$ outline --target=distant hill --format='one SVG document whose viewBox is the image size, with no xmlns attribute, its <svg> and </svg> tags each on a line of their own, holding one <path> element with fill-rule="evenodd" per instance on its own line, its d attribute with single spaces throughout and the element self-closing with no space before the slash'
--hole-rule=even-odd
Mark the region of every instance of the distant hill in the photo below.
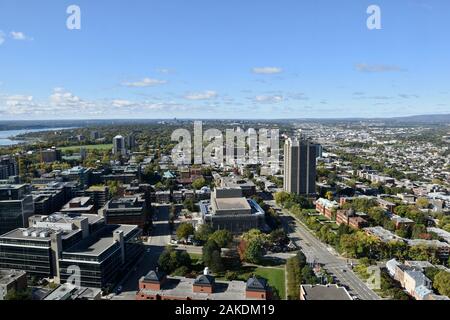
<svg viewBox="0 0 450 320">
<path fill-rule="evenodd" d="M 34 129 L 49 128 L 76 127 L 111 125 L 148 124 L 152 123 L 154 124 L 160 121 L 165 121 L 192 122 L 194 119 L 180 119 L 176 120 L 167 118 L 169 119 L 106 119 L 76 120 L 20 120 L 0 121 L 0 130 Z M 278 123 L 287 122 L 287 123 L 299 121 L 306 122 L 320 122 L 327 123 L 358 122 L 363 121 L 372 122 L 382 122 L 388 124 L 432 124 L 443 125 L 450 124 L 450 113 L 448 114 L 441 114 L 419 115 L 399 117 L 383 118 L 326 118 L 322 119 L 318 118 L 292 119 L 262 119 L 244 120 L 249 122 L 262 120 L 261 121 Z M 204 122 L 227 121 L 239 121 L 231 119 L 209 119 Z"/>
<path fill-rule="evenodd" d="M 429 115 L 419 115 L 403 117 L 398 117 L 387 119 L 390 121 L 392 121 L 400 123 L 433 123 L 446 124 L 444 123 L 450 124 L 450 114 L 431 114 Z"/>
</svg>

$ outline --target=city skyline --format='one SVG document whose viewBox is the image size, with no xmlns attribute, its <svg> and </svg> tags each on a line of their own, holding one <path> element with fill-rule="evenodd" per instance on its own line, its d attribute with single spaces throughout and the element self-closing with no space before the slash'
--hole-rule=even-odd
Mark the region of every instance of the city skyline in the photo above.
<svg viewBox="0 0 450 320">
<path fill-rule="evenodd" d="M 123 2 L 60 1 L 57 5 L 48 0 L 37 3 L 3 0 L 0 19 L 0 116 L 5 120 L 68 119 L 136 119 L 194 118 L 203 119 L 378 118 L 427 114 L 445 114 L 450 112 L 450 91 L 446 86 L 450 69 L 447 59 L 450 52 L 446 31 L 450 25 L 445 16 L 450 6 L 446 1 L 363 1 L 344 5 L 328 1 L 311 4 L 288 0 L 283 3 L 246 1 L 214 2 L 199 0 L 189 2 L 135 1 L 127 5 Z M 66 8 L 74 3 L 81 8 L 81 30 L 68 30 Z M 369 16 L 366 11 L 372 3 L 381 8 L 381 30 L 369 30 L 365 22 Z"/>
</svg>

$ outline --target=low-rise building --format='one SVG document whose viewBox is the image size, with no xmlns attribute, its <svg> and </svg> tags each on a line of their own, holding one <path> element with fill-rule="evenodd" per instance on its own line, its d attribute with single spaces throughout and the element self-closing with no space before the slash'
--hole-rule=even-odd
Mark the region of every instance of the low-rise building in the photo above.
<svg viewBox="0 0 450 320">
<path fill-rule="evenodd" d="M 0 236 L 0 268 L 22 270 L 27 272 L 28 277 L 43 278 L 54 278 L 56 283 L 63 283 L 72 276 L 75 268 L 79 268 L 81 277 L 81 286 L 87 287 L 104 288 L 116 283 L 120 274 L 131 266 L 143 251 L 143 247 L 140 241 L 141 231 L 136 225 L 106 225 L 103 217 L 96 215 L 70 215 L 57 213 L 49 216 L 30 216 L 29 228 L 19 228 Z"/>
<path fill-rule="evenodd" d="M 300 300 L 353 300 L 351 296 L 346 289 L 335 284 L 321 285 L 307 285 L 305 284 L 300 286 Z"/>
<path fill-rule="evenodd" d="M 26 272 L 21 270 L 5 269 L 0 269 L 0 300 L 4 300 L 9 291 L 13 291 L 17 292 L 23 290 L 27 288 L 27 279 Z"/>
<path fill-rule="evenodd" d="M 368 234 L 374 236 L 383 242 L 398 241 L 404 241 L 404 239 L 396 235 L 390 231 L 385 229 L 384 228 L 379 226 L 374 226 L 376 227 L 369 227 L 362 229 Z"/>
<path fill-rule="evenodd" d="M 155 201 L 158 203 L 170 203 L 171 195 L 170 191 L 156 191 L 155 194 Z"/>
<path fill-rule="evenodd" d="M 58 300 L 56 301 L 79 300 L 100 300 L 102 293 L 101 289 L 97 288 L 80 287 L 70 283 L 65 283 L 57 287 L 57 288 L 44 298 L 44 300 L 53 301 Z"/>
<path fill-rule="evenodd" d="M 394 214 L 390 216 L 390 220 L 395 224 L 396 229 L 399 229 L 404 227 L 408 227 L 414 225 L 414 221 L 408 218 L 402 217 Z"/>
<path fill-rule="evenodd" d="M 327 199 L 321 198 L 319 198 L 315 203 L 316 209 L 317 211 L 332 220 L 334 212 L 338 209 L 339 205 L 335 200 L 331 201 Z"/>
<path fill-rule="evenodd" d="M 200 204 L 200 210 L 203 218 L 203 222 L 211 225 L 214 230 L 226 229 L 233 233 L 238 234 L 255 228 L 259 229 L 265 227 L 265 212 L 254 200 L 246 198 L 242 196 L 242 190 L 239 188 L 217 188 L 212 192 L 210 201 L 202 201 Z"/>
<path fill-rule="evenodd" d="M 104 206 L 109 199 L 110 195 L 108 186 L 107 186 L 95 185 L 97 186 L 92 186 L 86 190 L 84 191 L 84 195 L 91 198 L 94 206 L 94 210 L 98 210 Z"/>
<path fill-rule="evenodd" d="M 431 227 L 427 228 L 427 231 L 430 232 L 432 232 L 438 235 L 437 236 L 447 243 L 450 244 L 450 232 L 448 232 L 442 229 L 434 227 Z"/>
<path fill-rule="evenodd" d="M 436 240 L 413 239 L 412 239 L 408 239 L 406 240 L 409 246 L 424 246 L 434 248 L 436 248 L 438 254 L 440 258 L 444 260 L 448 259 L 450 252 L 450 244 Z"/>
<path fill-rule="evenodd" d="M 65 214 L 92 214 L 96 213 L 94 204 L 91 198 L 89 197 L 76 197 L 71 200 L 66 204 L 63 207 L 60 211 Z"/>
<path fill-rule="evenodd" d="M 338 225 L 343 224 L 345 224 L 352 227 L 356 229 L 360 229 L 368 226 L 369 225 L 367 221 L 363 218 L 361 214 L 356 213 L 354 210 L 350 209 L 348 210 L 337 210 L 336 217 L 336 222 Z"/>
<path fill-rule="evenodd" d="M 271 291 L 265 280 L 254 277 L 250 278 L 247 282 L 241 281 L 218 281 L 206 271 L 195 279 L 182 277 L 168 277 L 165 273 L 151 270 L 146 276 L 141 278 L 139 282 L 139 291 L 136 296 L 136 300 L 266 300 L 271 298 Z"/>
<path fill-rule="evenodd" d="M 108 224 L 131 224 L 136 225 L 143 229 L 145 228 L 146 224 L 149 220 L 149 210 L 147 207 L 145 200 L 136 196 L 131 197 L 123 197 L 111 200 L 107 203 L 103 209 L 103 214 Z"/>
</svg>

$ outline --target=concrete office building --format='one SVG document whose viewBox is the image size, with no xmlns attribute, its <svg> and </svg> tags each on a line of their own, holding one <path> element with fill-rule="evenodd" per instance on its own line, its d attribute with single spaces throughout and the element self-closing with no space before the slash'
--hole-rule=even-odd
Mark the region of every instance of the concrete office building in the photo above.
<svg viewBox="0 0 450 320">
<path fill-rule="evenodd" d="M 64 205 L 60 211 L 65 214 L 95 214 L 96 212 L 93 201 L 92 201 L 91 197 L 77 197 L 72 199 L 68 202 L 68 203 Z"/>
<path fill-rule="evenodd" d="M 149 220 L 149 211 L 147 207 L 145 199 L 137 196 L 132 196 L 128 197 L 124 197 L 110 200 L 103 209 L 103 214 L 108 224 L 134 224 L 138 226 L 143 229 Z"/>
<path fill-rule="evenodd" d="M 86 188 L 90 186 L 91 185 L 92 173 L 92 168 L 85 168 L 81 166 L 77 166 L 70 169 L 61 172 L 61 176 L 63 177 L 64 181 L 74 181 L 79 182 L 82 188 Z"/>
<path fill-rule="evenodd" d="M 118 135 L 113 138 L 113 154 L 115 155 L 119 155 L 123 156 L 127 154 L 126 153 L 125 140 L 123 136 L 119 135 Z"/>
<path fill-rule="evenodd" d="M 19 292 L 27 288 L 27 281 L 26 272 L 20 270 L 6 269 L 0 269 L 0 301 L 5 299 L 6 295 L 11 291 Z"/>
<path fill-rule="evenodd" d="M 106 204 L 110 197 L 109 190 L 110 189 L 106 186 L 91 186 L 91 187 L 83 192 L 86 197 L 90 197 L 93 202 L 94 208 L 94 210 L 98 210 L 100 209 Z"/>
<path fill-rule="evenodd" d="M 0 236 L 0 268 L 13 269 L 26 271 L 29 277 L 42 278 L 54 278 L 56 283 L 65 283 L 73 273 L 74 267 L 79 268 L 81 277 L 81 286 L 85 287 L 102 288 L 112 286 L 118 281 L 120 276 L 133 265 L 144 249 L 140 240 L 141 230 L 135 225 L 106 225 L 103 217 L 96 215 L 67 215 L 58 213 L 48 216 L 36 216 L 30 217 L 30 228 L 19 228 Z"/>
<path fill-rule="evenodd" d="M 62 158 L 61 151 L 54 148 L 49 149 L 43 150 L 40 152 L 41 162 L 47 163 L 50 163 L 58 161 L 61 161 Z"/>
<path fill-rule="evenodd" d="M 126 141 L 126 145 L 130 151 L 135 149 L 137 145 L 136 144 L 136 135 L 133 133 L 131 133 L 131 134 L 127 136 Z"/>
<path fill-rule="evenodd" d="M 19 167 L 15 158 L 16 157 L 10 156 L 3 156 L 1 157 L 0 158 L 0 180 L 5 180 L 12 176 L 18 176 L 19 174 Z"/>
<path fill-rule="evenodd" d="M 217 188 L 211 193 L 211 197 L 210 201 L 203 201 L 200 203 L 200 207 L 203 223 L 207 223 L 215 230 L 225 229 L 236 234 L 242 233 L 254 228 L 261 229 L 265 227 L 265 212 L 254 200 L 243 197 L 241 188 Z"/>
<path fill-rule="evenodd" d="M 23 184 L 19 185 L 0 185 L 0 235 L 17 228 L 23 227 L 27 226 L 28 217 L 34 214 L 34 207 L 33 198 L 31 194 L 31 189 L 30 185 Z"/>
<path fill-rule="evenodd" d="M 316 176 L 316 145 L 306 140 L 291 139 L 287 139 L 284 146 L 284 191 L 302 195 L 310 195 L 315 194 Z"/>
</svg>

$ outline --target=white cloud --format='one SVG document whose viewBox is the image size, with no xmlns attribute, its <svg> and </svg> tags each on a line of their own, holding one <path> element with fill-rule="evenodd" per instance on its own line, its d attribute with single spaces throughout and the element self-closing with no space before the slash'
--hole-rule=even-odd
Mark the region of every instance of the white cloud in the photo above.
<svg viewBox="0 0 450 320">
<path fill-rule="evenodd" d="M 133 105 L 134 103 L 130 101 L 126 100 L 117 99 L 112 101 L 112 105 L 115 107 L 127 107 Z"/>
<path fill-rule="evenodd" d="M 15 107 L 23 105 L 27 105 L 33 101 L 33 97 L 28 95 L 11 95 L 13 96 L 8 96 L 4 99 L 5 101 L 5 105 L 9 107 Z"/>
<path fill-rule="evenodd" d="M 218 96 L 217 92 L 210 90 L 209 90 L 202 92 L 192 93 L 185 95 L 184 98 L 190 100 L 207 100 L 216 98 Z"/>
<path fill-rule="evenodd" d="M 256 74 L 277 74 L 283 72 L 283 69 L 278 67 L 256 67 L 252 69 L 252 72 Z"/>
<path fill-rule="evenodd" d="M 278 103 L 284 101 L 283 96 L 279 95 L 258 95 L 260 96 L 256 96 L 254 100 L 259 103 Z"/>
<path fill-rule="evenodd" d="M 27 36 L 22 32 L 16 31 L 12 31 L 11 30 L 10 35 L 14 40 L 33 40 L 33 39 Z"/>
<path fill-rule="evenodd" d="M 123 86 L 132 87 L 149 87 L 164 84 L 168 82 L 164 80 L 163 80 L 148 78 L 147 78 L 142 79 L 142 80 L 134 82 L 128 82 L 122 83 Z"/>
<path fill-rule="evenodd" d="M 53 93 L 50 97 L 50 102 L 52 105 L 59 106 L 74 106 L 78 105 L 83 102 L 82 101 L 79 97 L 74 95 L 70 92 L 67 91 L 63 88 L 54 88 L 54 92 Z"/>
</svg>

